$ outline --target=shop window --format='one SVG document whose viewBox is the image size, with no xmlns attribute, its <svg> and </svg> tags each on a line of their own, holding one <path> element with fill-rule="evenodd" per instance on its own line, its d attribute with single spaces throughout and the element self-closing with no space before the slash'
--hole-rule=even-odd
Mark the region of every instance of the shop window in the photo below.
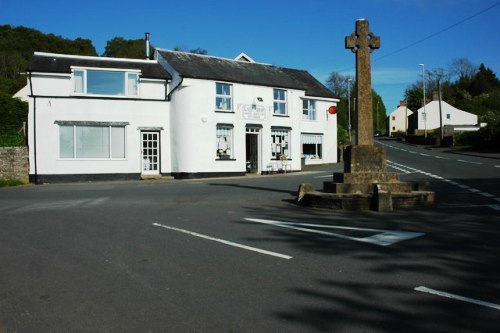
<svg viewBox="0 0 500 333">
<path fill-rule="evenodd" d="M 272 138 L 271 145 L 272 158 L 279 159 L 283 154 L 286 158 L 290 158 L 291 155 L 290 150 L 290 131 L 283 129 L 272 129 L 271 134 Z"/>
<path fill-rule="evenodd" d="M 309 160 L 318 159 L 322 159 L 322 151 L 323 137 L 322 135 L 308 134 L 302 134 L 301 138 L 302 142 L 302 156 L 306 159 L 311 159 Z"/>
</svg>

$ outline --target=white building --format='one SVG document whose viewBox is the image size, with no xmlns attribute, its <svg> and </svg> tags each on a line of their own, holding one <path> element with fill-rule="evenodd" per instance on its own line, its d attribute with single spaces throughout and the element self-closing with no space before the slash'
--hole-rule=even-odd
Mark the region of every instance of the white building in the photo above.
<svg viewBox="0 0 500 333">
<path fill-rule="evenodd" d="M 406 133 L 408 126 L 408 117 L 414 113 L 409 109 L 408 109 L 404 101 L 401 101 L 399 106 L 389 115 L 388 120 L 388 135 L 391 136 L 396 132 L 401 132 Z"/>
<path fill-rule="evenodd" d="M 478 121 L 478 116 L 474 114 L 457 109 L 446 102 L 442 100 L 441 103 L 441 110 L 442 126 L 458 126 L 467 125 L 472 127 L 479 126 Z M 430 130 L 440 128 L 440 104 L 438 99 L 435 95 L 432 101 L 417 110 L 418 123 L 417 128 L 420 130 Z"/>
<path fill-rule="evenodd" d="M 177 178 L 242 175 L 249 171 L 258 173 L 281 170 L 294 171 L 301 170 L 303 157 L 306 164 L 333 163 L 337 161 L 336 126 L 336 115 L 328 114 L 327 109 L 338 102 L 331 92 L 307 72 L 257 63 L 243 53 L 235 60 L 157 49 L 154 60 L 140 60 L 76 56 L 42 53 L 35 53 L 29 68 L 29 131 L 30 177 L 35 183 L 105 179 L 138 179 L 145 176 L 171 175 Z"/>
</svg>

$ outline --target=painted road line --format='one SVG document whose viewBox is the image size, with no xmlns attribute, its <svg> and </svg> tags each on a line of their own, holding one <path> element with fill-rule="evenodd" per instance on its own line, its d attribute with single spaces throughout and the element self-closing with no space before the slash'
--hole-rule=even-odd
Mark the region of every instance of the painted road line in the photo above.
<svg viewBox="0 0 500 333">
<path fill-rule="evenodd" d="M 339 226 L 318 224 L 300 223 L 289 222 L 261 219 L 245 218 L 247 221 L 271 225 L 279 227 L 302 231 L 312 233 L 339 238 L 354 241 L 372 244 L 382 246 L 386 246 L 394 244 L 398 242 L 424 236 L 426 233 L 405 231 L 399 230 L 389 230 L 366 228 L 347 227 Z M 354 237 L 341 234 L 324 231 L 310 228 L 336 229 L 341 230 L 361 231 L 370 232 L 376 232 L 376 234 L 368 237 Z"/>
<path fill-rule="evenodd" d="M 420 153 L 421 156 L 427 156 L 425 157 L 431 156 L 431 155 L 423 153 Z"/>
<path fill-rule="evenodd" d="M 458 159 L 460 160 L 457 160 L 457 161 L 465 163 L 480 165 L 481 165 L 483 164 L 479 162 L 475 162 L 463 160 Z"/>
<path fill-rule="evenodd" d="M 292 259 L 293 257 L 286 255 L 257 248 L 244 245 L 217 238 L 212 237 L 183 229 L 177 228 L 156 223 L 153 223 L 153 226 L 161 227 L 167 229 L 176 231 L 187 234 L 193 236 L 209 240 L 221 243 L 227 245 L 240 248 L 247 250 L 256 252 L 284 259 Z"/>
<path fill-rule="evenodd" d="M 496 198 L 496 196 L 492 194 L 479 190 L 463 184 L 458 183 L 442 177 L 417 169 L 387 160 L 388 165 L 394 168 L 399 167 L 402 169 L 414 170 L 413 171 L 442 181 L 469 191 L 473 193 L 479 194 L 485 197 L 491 198 L 493 200 L 500 201 L 500 198 Z M 496 205 L 487 205 L 487 206 L 497 211 Z"/>
<path fill-rule="evenodd" d="M 489 207 L 497 211 L 500 211 L 500 205 L 494 204 L 492 205 L 486 205 Z"/>
<path fill-rule="evenodd" d="M 500 165 L 494 165 L 495 168 L 500 168 Z"/>
<path fill-rule="evenodd" d="M 313 178 L 333 178 L 333 176 L 331 175 L 327 175 L 325 176 L 317 176 Z"/>
<path fill-rule="evenodd" d="M 433 156 L 438 159 L 442 159 L 449 160 L 450 158 L 439 156 Z"/>
<path fill-rule="evenodd" d="M 441 291 L 432 289 L 422 286 L 414 288 L 414 290 L 443 297 L 445 297 L 470 303 L 471 303 L 500 310 L 500 305 L 492 303 L 474 299 L 454 294 Z"/>
</svg>

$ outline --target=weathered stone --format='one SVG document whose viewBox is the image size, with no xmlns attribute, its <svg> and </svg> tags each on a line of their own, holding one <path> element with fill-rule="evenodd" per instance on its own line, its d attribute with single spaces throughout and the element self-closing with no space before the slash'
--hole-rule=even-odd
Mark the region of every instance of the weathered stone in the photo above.
<svg viewBox="0 0 500 333">
<path fill-rule="evenodd" d="M 361 146 L 359 145 L 347 147 L 345 151 L 344 168 L 344 172 L 348 173 L 353 172 L 386 172 L 386 156 L 387 158 L 386 150 L 382 147 L 366 145 Z"/>
<path fill-rule="evenodd" d="M 373 124 L 372 101 L 371 74 L 370 55 L 373 50 L 380 48 L 380 38 L 369 31 L 369 24 L 367 20 L 361 19 L 356 21 L 355 32 L 345 38 L 345 47 L 349 49 L 356 54 L 356 75 L 357 97 L 356 101 L 357 105 L 357 118 L 356 145 L 373 145 Z"/>
<path fill-rule="evenodd" d="M 303 183 L 299 185 L 297 197 L 297 203 L 300 203 L 301 201 L 304 197 L 306 193 L 314 191 L 314 186 L 311 184 L 307 183 Z"/>
<path fill-rule="evenodd" d="M 394 210 L 393 209 L 391 191 L 386 187 L 382 185 L 378 184 L 374 186 L 374 196 L 375 210 L 381 212 L 385 212 Z"/>
<path fill-rule="evenodd" d="M 346 48 L 350 48 L 356 55 L 357 107 L 358 113 L 356 145 L 347 147 L 343 150 L 344 166 L 344 173 L 333 173 L 333 182 L 323 182 L 323 192 L 301 186 L 298 192 L 298 202 L 302 205 L 333 209 L 390 211 L 398 209 L 418 208 L 428 206 L 434 202 L 434 193 L 427 191 L 412 191 L 412 184 L 399 181 L 399 174 L 387 172 L 387 154 L 385 148 L 373 146 L 373 121 L 371 83 L 370 54 L 373 50 L 380 47 L 380 38 L 369 32 L 368 21 L 359 19 L 356 23 L 356 31 L 346 38 Z M 416 188 L 422 190 L 425 186 L 421 184 Z"/>
<path fill-rule="evenodd" d="M 27 184 L 29 180 L 29 170 L 28 147 L 0 147 L 0 180 L 19 180 Z"/>
</svg>

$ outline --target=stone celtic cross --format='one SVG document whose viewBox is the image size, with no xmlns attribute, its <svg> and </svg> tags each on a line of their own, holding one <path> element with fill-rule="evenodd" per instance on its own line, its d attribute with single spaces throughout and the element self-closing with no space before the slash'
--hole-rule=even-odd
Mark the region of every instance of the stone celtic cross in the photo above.
<svg viewBox="0 0 500 333">
<path fill-rule="evenodd" d="M 351 49 L 352 52 L 356 54 L 356 74 L 357 96 L 356 105 L 357 103 L 357 116 L 356 145 L 373 145 L 373 120 L 372 99 L 371 76 L 370 54 L 375 49 L 380 48 L 380 38 L 369 31 L 369 24 L 367 20 L 363 19 L 356 20 L 355 32 L 345 38 L 345 48 Z"/>
</svg>

